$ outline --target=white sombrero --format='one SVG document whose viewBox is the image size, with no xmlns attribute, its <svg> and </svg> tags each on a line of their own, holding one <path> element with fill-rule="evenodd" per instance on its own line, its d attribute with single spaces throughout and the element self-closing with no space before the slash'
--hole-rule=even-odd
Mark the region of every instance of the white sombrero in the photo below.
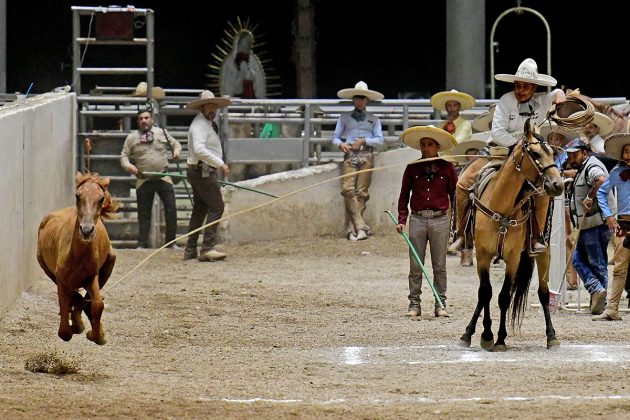
<svg viewBox="0 0 630 420">
<path fill-rule="evenodd" d="M 484 140 L 477 140 L 471 139 L 457 144 L 454 148 L 449 151 L 449 154 L 454 156 L 449 156 L 449 160 L 457 162 L 461 164 L 466 164 L 469 160 L 464 156 L 470 151 L 475 151 L 475 155 L 484 148 L 488 143 Z"/>
<path fill-rule="evenodd" d="M 604 137 L 610 133 L 614 128 L 615 125 L 611 118 L 599 112 L 594 113 L 593 123 L 599 127 L 600 131 L 599 136 Z"/>
<path fill-rule="evenodd" d="M 461 107 L 461 110 L 470 109 L 475 105 L 475 99 L 471 95 L 452 89 L 454 90 L 440 92 L 433 95 L 430 100 L 431 104 L 434 108 L 442 111 L 446 111 L 446 103 L 450 101 L 454 101 L 460 103 Z"/>
<path fill-rule="evenodd" d="M 193 101 L 187 104 L 187 108 L 192 109 L 200 109 L 204 105 L 210 103 L 215 104 L 219 108 L 226 107 L 232 103 L 229 97 L 215 97 L 213 93 L 209 90 L 205 90 L 200 93 L 200 98 Z"/>
<path fill-rule="evenodd" d="M 548 75 L 538 73 L 538 68 L 536 62 L 530 58 L 526 58 L 519 66 L 517 71 L 514 75 L 508 74 L 499 74 L 495 75 L 495 79 L 500 81 L 509 82 L 521 81 L 543 86 L 555 86 L 557 83 L 556 79 Z"/>
<path fill-rule="evenodd" d="M 147 97 L 148 86 L 146 82 L 140 82 L 137 86 L 135 90 L 130 96 L 137 97 Z M 160 100 L 165 98 L 165 93 L 164 89 L 158 86 L 154 86 L 151 91 L 151 96 L 153 99 Z"/>
<path fill-rule="evenodd" d="M 373 90 L 369 90 L 367 85 L 364 81 L 359 81 L 354 88 L 350 88 L 339 90 L 337 94 L 339 98 L 344 99 L 352 99 L 356 96 L 363 96 L 367 97 L 370 101 L 379 101 L 383 99 L 384 95 L 379 92 Z"/>
<path fill-rule="evenodd" d="M 630 133 L 618 133 L 610 136 L 605 140 L 604 149 L 607 155 L 611 157 L 616 159 L 621 160 L 622 151 L 625 146 L 630 144 Z"/>
<path fill-rule="evenodd" d="M 496 104 L 489 105 L 488 112 L 487 112 L 477 117 L 472 121 L 471 125 L 475 130 L 483 132 L 489 130 L 493 117 L 496 106 Z"/>
<path fill-rule="evenodd" d="M 456 139 L 451 134 L 444 130 L 431 125 L 427 126 L 417 126 L 406 129 L 401 135 L 402 140 L 409 146 L 420 151 L 420 140 L 423 138 L 430 138 L 436 141 L 440 146 L 439 152 L 442 153 L 447 152 L 453 148 L 457 143 Z"/>
</svg>

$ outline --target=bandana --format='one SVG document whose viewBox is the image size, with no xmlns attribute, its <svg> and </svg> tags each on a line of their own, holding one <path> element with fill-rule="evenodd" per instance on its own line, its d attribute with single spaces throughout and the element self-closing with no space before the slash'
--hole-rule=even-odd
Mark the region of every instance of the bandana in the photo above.
<svg viewBox="0 0 630 420">
<path fill-rule="evenodd" d="M 629 181 L 630 179 L 630 169 L 626 169 L 620 173 L 620 178 L 625 182 Z"/>
<path fill-rule="evenodd" d="M 360 122 L 366 119 L 366 112 L 364 111 L 359 111 L 355 110 L 351 113 L 351 117 L 354 119 L 358 122 Z"/>
<path fill-rule="evenodd" d="M 148 131 L 141 133 L 140 138 L 140 142 L 143 143 L 151 143 L 154 141 L 154 137 L 153 132 L 149 130 L 150 131 Z"/>
</svg>

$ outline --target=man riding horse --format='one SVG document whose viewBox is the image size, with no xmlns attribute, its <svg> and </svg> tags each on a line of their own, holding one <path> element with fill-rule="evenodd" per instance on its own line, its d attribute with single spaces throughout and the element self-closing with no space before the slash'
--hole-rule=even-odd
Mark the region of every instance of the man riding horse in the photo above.
<svg viewBox="0 0 630 420">
<path fill-rule="evenodd" d="M 554 86 L 558 83 L 554 78 L 548 75 L 538 73 L 536 62 L 532 59 L 528 58 L 521 63 L 515 74 L 498 74 L 494 76 L 496 80 L 514 83 L 513 91 L 504 94 L 497 104 L 492 121 L 491 136 L 488 140 L 488 144 L 482 153 L 488 157 L 480 157 L 473 161 L 469 165 L 460 175 L 456 191 L 456 204 L 457 238 L 448 250 L 455 251 L 473 248 L 472 234 L 469 218 L 472 213 L 469 195 L 474 186 L 477 175 L 488 162 L 490 155 L 507 155 L 511 149 L 516 143 L 525 122 L 529 118 L 533 126 L 539 126 L 545 121 L 549 112 L 553 106 L 564 103 L 566 99 L 564 92 L 560 89 L 556 89 L 548 93 L 536 93 L 537 86 Z M 535 205 L 540 196 L 535 196 L 534 201 L 534 210 L 535 216 L 532 220 L 532 243 L 529 251 L 533 255 L 545 252 L 546 247 L 541 236 L 540 228 L 544 228 L 547 211 L 547 205 Z"/>
</svg>

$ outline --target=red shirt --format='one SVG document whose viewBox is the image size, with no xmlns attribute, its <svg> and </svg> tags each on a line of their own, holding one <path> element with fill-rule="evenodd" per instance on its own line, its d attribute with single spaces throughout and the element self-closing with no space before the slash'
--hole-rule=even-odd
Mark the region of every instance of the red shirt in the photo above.
<svg viewBox="0 0 630 420">
<path fill-rule="evenodd" d="M 443 160 L 435 160 L 435 161 L 415 163 L 407 166 L 403 175 L 401 189 L 398 202 L 398 224 L 406 224 L 409 213 L 408 204 L 413 212 L 424 210 L 449 210 L 449 203 L 454 203 L 454 197 L 457 180 L 457 174 L 453 164 Z"/>
</svg>

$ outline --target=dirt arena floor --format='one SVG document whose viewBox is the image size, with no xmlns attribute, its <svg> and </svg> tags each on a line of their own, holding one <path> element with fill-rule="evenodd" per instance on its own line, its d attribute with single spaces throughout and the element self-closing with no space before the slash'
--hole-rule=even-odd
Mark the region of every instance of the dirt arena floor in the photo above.
<svg viewBox="0 0 630 420">
<path fill-rule="evenodd" d="M 366 241 L 353 243 L 338 238 L 311 238 L 222 247 L 230 256 L 220 263 L 181 262 L 182 251 L 166 250 L 107 293 L 103 318 L 108 344 L 99 347 L 79 334 L 66 344 L 57 337 L 58 311 L 55 286 L 43 274 L 0 320 L 0 418 L 343 418 L 626 418 L 630 417 L 630 313 L 623 322 L 595 323 L 587 315 L 561 311 L 552 318 L 562 346 L 547 351 L 541 309 L 528 306 L 520 333 L 510 333 L 507 353 L 490 353 L 479 348 L 480 323 L 471 348 L 461 349 L 457 342 L 470 318 L 476 300 L 477 281 L 474 269 L 458 267 L 459 258 L 449 256 L 448 318 L 433 318 L 433 298 L 426 286 L 421 320 L 406 319 L 408 254 L 403 239 L 394 232 L 382 233 Z M 79 363 L 79 373 L 67 375 L 33 373 L 24 369 L 27 357 L 52 350 Z M 151 252 L 144 250 L 120 250 L 111 283 L 115 282 Z M 496 301 L 503 272 L 493 269 L 495 335 L 498 311 Z M 537 303 L 535 284 L 531 286 L 529 303 Z"/>
</svg>

